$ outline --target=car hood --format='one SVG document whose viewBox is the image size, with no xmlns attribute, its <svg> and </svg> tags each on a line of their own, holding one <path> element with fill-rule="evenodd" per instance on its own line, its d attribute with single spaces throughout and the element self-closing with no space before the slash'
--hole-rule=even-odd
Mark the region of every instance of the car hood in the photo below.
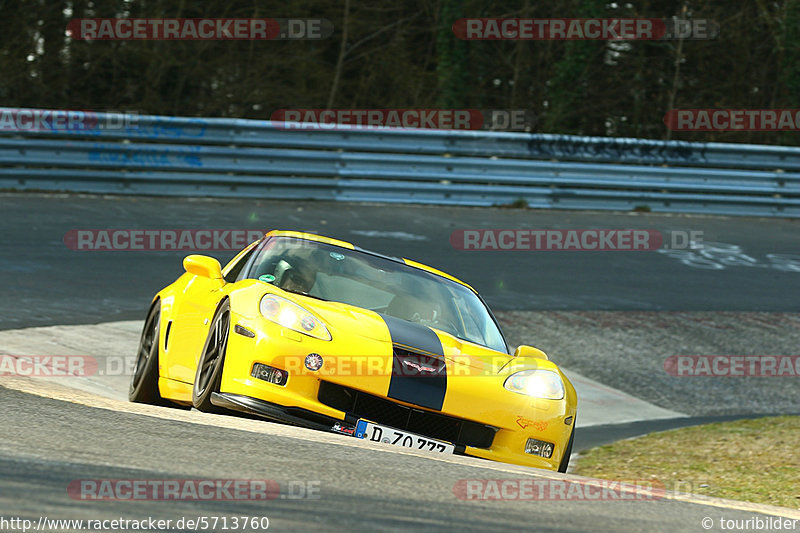
<svg viewBox="0 0 800 533">
<path fill-rule="evenodd" d="M 326 325 L 335 339 L 337 332 L 345 331 L 350 332 L 357 332 L 359 336 L 374 340 L 392 342 L 391 337 L 384 321 L 378 313 L 351 305 L 337 302 L 317 300 L 312 300 L 311 302 L 305 301 L 302 305 L 315 313 Z"/>
</svg>

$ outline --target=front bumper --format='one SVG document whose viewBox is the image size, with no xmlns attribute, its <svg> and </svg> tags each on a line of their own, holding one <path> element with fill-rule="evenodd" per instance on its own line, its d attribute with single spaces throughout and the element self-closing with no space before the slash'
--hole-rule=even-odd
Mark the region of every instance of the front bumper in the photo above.
<svg viewBox="0 0 800 533">
<path fill-rule="evenodd" d="M 274 420 L 330 432 L 338 421 L 352 426 L 361 419 L 428 437 L 453 443 L 457 453 L 508 463 L 557 470 L 571 433 L 576 404 L 568 398 L 561 400 L 538 400 L 502 390 L 502 378 L 482 376 L 453 377 L 448 383 L 448 392 L 441 412 L 387 398 L 388 384 L 373 376 L 334 376 L 311 373 L 290 373 L 285 385 L 281 386 L 252 377 L 251 372 L 255 362 L 278 367 L 290 357 L 301 361 L 309 353 L 321 353 L 328 360 L 337 356 L 336 349 L 349 357 L 379 353 L 386 348 L 385 342 L 362 338 L 345 343 L 322 341 L 292 332 L 268 323 L 256 323 L 234 314 L 233 321 L 258 333 L 254 339 L 231 333 L 219 394 L 212 396 L 212 403 L 224 408 L 255 414 Z M 322 383 L 329 383 L 377 398 L 406 411 L 411 416 L 422 413 L 489 427 L 494 430 L 493 438 L 480 446 L 471 446 L 457 436 L 449 438 L 420 426 L 404 426 L 384 417 L 379 413 L 329 401 L 320 396 Z M 525 444 L 530 437 L 554 444 L 554 451 L 550 459 L 525 453 Z"/>
</svg>

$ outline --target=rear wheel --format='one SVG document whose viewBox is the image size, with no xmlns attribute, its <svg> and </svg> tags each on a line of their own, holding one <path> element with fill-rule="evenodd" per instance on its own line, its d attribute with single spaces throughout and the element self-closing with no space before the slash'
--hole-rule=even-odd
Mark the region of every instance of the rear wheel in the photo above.
<svg viewBox="0 0 800 533">
<path fill-rule="evenodd" d="M 211 402 L 211 396 L 214 392 L 218 392 L 221 379 L 230 328 L 230 302 L 226 300 L 219 308 L 211 324 L 209 331 L 197 368 L 193 389 L 193 406 L 200 411 L 209 412 L 219 412 L 222 410 L 215 407 Z"/>
<path fill-rule="evenodd" d="M 158 365 L 160 322 L 160 303 L 158 300 L 150 310 L 146 319 L 139 345 L 136 363 L 131 380 L 129 391 L 129 400 L 133 402 L 159 405 L 164 403 L 158 388 Z"/>
<path fill-rule="evenodd" d="M 566 473 L 568 468 L 572 451 L 575 429 L 573 428 L 569 439 L 568 444 L 558 469 L 558 472 Z"/>
</svg>

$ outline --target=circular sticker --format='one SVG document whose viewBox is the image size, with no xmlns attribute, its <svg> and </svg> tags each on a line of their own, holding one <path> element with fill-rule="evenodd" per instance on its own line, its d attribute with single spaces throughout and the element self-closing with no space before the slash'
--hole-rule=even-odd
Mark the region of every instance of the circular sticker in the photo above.
<svg viewBox="0 0 800 533">
<path fill-rule="evenodd" d="M 266 275 L 262 275 L 257 279 L 264 282 L 271 283 L 276 279 L 274 275 L 268 274 L 264 274 Z"/>
<path fill-rule="evenodd" d="M 306 368 L 311 371 L 317 371 L 322 367 L 323 363 L 323 359 L 320 354 L 316 353 L 311 353 L 306 356 L 304 363 Z"/>
<path fill-rule="evenodd" d="M 330 257 L 331 257 L 338 261 L 342 260 L 346 257 L 342 254 L 337 252 L 330 252 Z"/>
</svg>

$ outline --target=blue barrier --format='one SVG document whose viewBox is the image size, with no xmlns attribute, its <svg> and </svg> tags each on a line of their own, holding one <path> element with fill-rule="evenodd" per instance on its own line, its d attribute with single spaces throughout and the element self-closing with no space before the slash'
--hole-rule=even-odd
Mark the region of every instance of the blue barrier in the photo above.
<svg viewBox="0 0 800 533">
<path fill-rule="evenodd" d="M 738 215 L 800 217 L 800 148 L 772 146 L 497 132 L 395 129 L 319 128 L 286 128 L 284 124 L 256 120 L 126 115 L 98 113 L 83 127 L 26 129 L 0 126 L 0 189 L 9 190 L 71 191 L 92 193 L 213 196 L 421 203 L 478 206 L 504 205 L 523 199 L 532 207 L 573 209 L 628 210 L 645 206 L 654 212 L 690 212 Z M 21 110 L 0 109 L 0 115 Z"/>
</svg>

